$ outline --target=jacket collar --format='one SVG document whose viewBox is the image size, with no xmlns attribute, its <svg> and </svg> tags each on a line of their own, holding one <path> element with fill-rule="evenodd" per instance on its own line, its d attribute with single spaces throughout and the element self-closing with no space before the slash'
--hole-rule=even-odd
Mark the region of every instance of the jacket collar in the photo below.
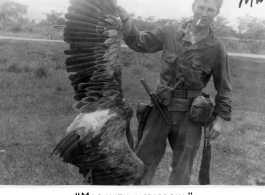
<svg viewBox="0 0 265 195">
<path fill-rule="evenodd" d="M 214 32 L 210 27 L 210 35 L 207 37 L 199 41 L 198 43 L 204 42 L 205 46 L 209 46 L 211 47 L 216 45 L 216 38 L 214 34 Z M 192 21 L 190 21 L 186 23 L 181 27 L 182 37 L 183 37 L 182 40 L 186 41 L 191 42 L 191 38 L 189 34 L 190 28 Z"/>
</svg>

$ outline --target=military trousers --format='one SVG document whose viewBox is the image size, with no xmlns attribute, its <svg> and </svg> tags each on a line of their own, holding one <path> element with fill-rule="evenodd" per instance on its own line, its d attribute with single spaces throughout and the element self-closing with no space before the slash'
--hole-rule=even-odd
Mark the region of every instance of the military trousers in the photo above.
<svg viewBox="0 0 265 195">
<path fill-rule="evenodd" d="M 189 112 L 177 111 L 168 111 L 168 107 L 161 105 L 161 107 L 171 124 L 171 128 L 166 121 L 160 113 L 159 109 L 155 106 L 153 107 L 147 120 L 146 125 L 144 129 L 142 138 L 139 144 L 136 154 L 145 164 L 145 172 L 141 180 L 137 181 L 134 185 L 151 185 L 157 167 L 163 156 L 165 152 L 168 141 L 173 152 L 171 168 L 172 168 L 169 179 L 169 185 L 188 185 L 190 181 L 190 177 L 192 173 L 194 159 L 198 150 L 199 149 L 202 131 L 202 124 L 193 122 L 189 118 Z"/>
</svg>

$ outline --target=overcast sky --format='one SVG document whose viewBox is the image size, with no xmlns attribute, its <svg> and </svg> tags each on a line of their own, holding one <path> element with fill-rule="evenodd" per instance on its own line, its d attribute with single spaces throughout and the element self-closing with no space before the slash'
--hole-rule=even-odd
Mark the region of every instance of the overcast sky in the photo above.
<svg viewBox="0 0 265 195">
<path fill-rule="evenodd" d="M 194 0 L 118 0 L 118 3 L 131 13 L 135 12 L 137 15 L 145 17 L 151 16 L 155 16 L 157 18 L 173 19 L 177 19 L 188 16 L 192 16 L 192 11 L 191 6 Z M 243 15 L 248 14 L 255 17 L 264 18 L 265 14 L 265 2 L 258 4 L 254 4 L 251 9 L 250 4 L 247 5 L 243 4 L 241 8 L 238 7 L 239 3 L 239 0 L 224 0 L 224 4 L 221 10 L 220 15 L 226 17 L 229 21 L 231 26 L 236 26 L 236 18 Z M 55 10 L 61 12 L 66 12 L 69 5 L 69 0 L 12 0 L 29 6 L 28 9 L 28 17 L 38 20 L 46 18 L 43 13 L 47 13 L 51 10 Z"/>
</svg>

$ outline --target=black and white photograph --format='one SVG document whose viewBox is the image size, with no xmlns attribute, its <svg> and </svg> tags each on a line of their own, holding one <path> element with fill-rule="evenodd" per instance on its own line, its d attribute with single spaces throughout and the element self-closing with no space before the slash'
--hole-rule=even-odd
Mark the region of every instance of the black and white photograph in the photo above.
<svg viewBox="0 0 265 195">
<path fill-rule="evenodd" d="M 42 187 L 75 186 L 76 194 L 89 194 L 89 186 L 117 187 L 129 186 L 136 189 L 146 186 L 174 187 L 174 191 L 180 186 L 190 189 L 180 194 L 193 195 L 201 193 L 192 191 L 192 187 L 202 187 L 206 189 L 210 187 L 254 187 L 261 190 L 265 185 L 265 58 L 265 2 L 261 0 L 58 0 L 0 0 L 0 193 L 3 187 L 15 186 Z M 170 193 L 177 195 L 177 190 Z M 159 193 L 154 190 L 152 194 Z"/>
</svg>

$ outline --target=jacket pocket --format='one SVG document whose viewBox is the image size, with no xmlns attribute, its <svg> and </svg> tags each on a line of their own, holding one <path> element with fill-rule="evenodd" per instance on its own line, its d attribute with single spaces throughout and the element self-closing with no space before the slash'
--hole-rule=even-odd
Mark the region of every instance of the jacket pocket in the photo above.
<svg viewBox="0 0 265 195">
<path fill-rule="evenodd" d="M 211 72 L 211 69 L 209 65 L 201 63 L 201 62 L 192 61 L 187 67 L 187 71 L 185 77 L 185 87 L 186 87 L 190 89 L 201 89 L 205 86 L 203 86 L 203 81 L 204 77 L 208 76 Z"/>
<path fill-rule="evenodd" d="M 163 62 L 161 67 L 160 78 L 163 82 L 164 80 L 163 84 L 167 83 L 166 84 L 167 86 L 172 87 L 174 86 L 174 84 L 173 82 L 176 74 L 176 66 L 177 62 L 176 61 L 178 60 L 178 56 L 176 54 L 172 53 L 171 52 L 167 50 L 163 50 L 163 54 L 162 56 Z"/>
<path fill-rule="evenodd" d="M 211 69 L 209 65 L 201 63 L 194 61 L 193 61 L 191 65 L 191 68 L 195 70 L 199 71 L 206 74 L 210 74 L 211 73 Z"/>
</svg>

